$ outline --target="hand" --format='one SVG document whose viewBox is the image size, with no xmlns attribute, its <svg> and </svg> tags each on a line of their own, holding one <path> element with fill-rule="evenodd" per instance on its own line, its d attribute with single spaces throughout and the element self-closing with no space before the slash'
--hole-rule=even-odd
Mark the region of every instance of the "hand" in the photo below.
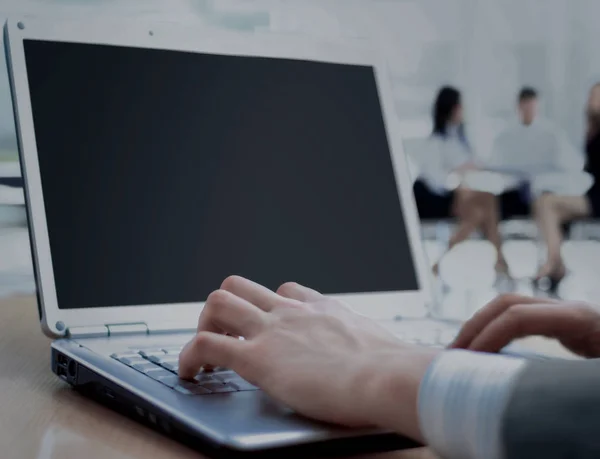
<svg viewBox="0 0 600 459">
<path fill-rule="evenodd" d="M 498 352 L 514 340 L 534 335 L 556 339 L 572 352 L 583 357 L 594 358 L 600 357 L 600 314 L 584 303 L 531 298 L 517 295 L 504 295 L 493 301 L 478 312 L 465 324 L 451 347 L 483 352 Z"/>
<path fill-rule="evenodd" d="M 229 277 L 219 290 L 210 295 L 200 316 L 197 335 L 183 350 L 180 357 L 180 378 L 192 379 L 204 364 L 230 368 L 250 382 L 260 387 L 271 396 L 302 414 L 318 420 L 354 427 L 378 426 L 393 429 L 418 441 L 422 441 L 417 419 L 417 398 L 420 382 L 435 352 L 404 344 L 392 334 L 373 321 L 353 312 L 341 302 L 324 297 L 320 293 L 297 284 L 285 284 L 275 293 L 241 277 Z M 245 337 L 240 340 L 226 334 Z"/>
</svg>

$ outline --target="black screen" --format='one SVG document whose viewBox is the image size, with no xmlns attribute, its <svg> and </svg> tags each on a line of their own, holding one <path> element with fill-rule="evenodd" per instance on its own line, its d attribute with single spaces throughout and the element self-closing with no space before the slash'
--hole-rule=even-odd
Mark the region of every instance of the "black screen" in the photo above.
<svg viewBox="0 0 600 459">
<path fill-rule="evenodd" d="M 59 308 L 75 308 L 191 302 L 203 301 L 230 274 L 240 274 L 273 288 L 286 281 L 298 281 L 328 294 L 385 291 L 417 290 L 418 286 L 397 191 L 373 68 L 285 59 L 215 55 L 110 46 L 26 40 L 25 52 L 43 192 Z"/>
</svg>

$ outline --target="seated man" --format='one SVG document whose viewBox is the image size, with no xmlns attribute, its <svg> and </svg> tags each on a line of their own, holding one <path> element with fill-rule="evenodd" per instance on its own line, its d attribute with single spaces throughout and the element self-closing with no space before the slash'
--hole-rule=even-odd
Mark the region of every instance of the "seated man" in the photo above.
<svg viewBox="0 0 600 459">
<path fill-rule="evenodd" d="M 501 196 L 500 205 L 502 218 L 530 215 L 530 208 L 533 197 L 531 191 L 531 177 L 537 174 L 560 172 L 583 171 L 583 155 L 574 148 L 562 131 L 547 120 L 543 120 L 538 117 L 538 94 L 533 88 L 523 88 L 520 92 L 518 98 L 518 121 L 512 123 L 498 135 L 494 143 L 491 157 L 488 165 L 490 169 L 519 175 L 522 180 L 520 187 L 506 192 Z"/>
</svg>

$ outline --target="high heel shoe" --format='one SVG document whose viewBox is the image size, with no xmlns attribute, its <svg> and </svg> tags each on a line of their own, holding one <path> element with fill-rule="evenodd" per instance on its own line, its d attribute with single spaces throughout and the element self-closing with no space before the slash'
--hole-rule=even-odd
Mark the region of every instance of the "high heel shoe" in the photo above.
<svg viewBox="0 0 600 459">
<path fill-rule="evenodd" d="M 557 294 L 558 290 L 561 283 L 568 274 L 566 269 L 564 266 L 547 275 L 539 277 L 539 276 L 533 279 L 533 283 L 535 288 L 552 294 Z"/>
</svg>

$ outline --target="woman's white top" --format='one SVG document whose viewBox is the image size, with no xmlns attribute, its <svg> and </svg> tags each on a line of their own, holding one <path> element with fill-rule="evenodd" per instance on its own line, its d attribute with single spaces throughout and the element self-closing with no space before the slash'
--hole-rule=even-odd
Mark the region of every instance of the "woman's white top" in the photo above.
<svg viewBox="0 0 600 459">
<path fill-rule="evenodd" d="M 473 156 L 466 142 L 460 137 L 457 129 L 450 129 L 446 136 L 437 135 L 433 135 L 425 141 L 413 157 L 419 172 L 419 177 L 434 194 L 445 195 L 448 191 L 448 177 L 454 170 L 467 163 L 473 161 Z"/>
</svg>

